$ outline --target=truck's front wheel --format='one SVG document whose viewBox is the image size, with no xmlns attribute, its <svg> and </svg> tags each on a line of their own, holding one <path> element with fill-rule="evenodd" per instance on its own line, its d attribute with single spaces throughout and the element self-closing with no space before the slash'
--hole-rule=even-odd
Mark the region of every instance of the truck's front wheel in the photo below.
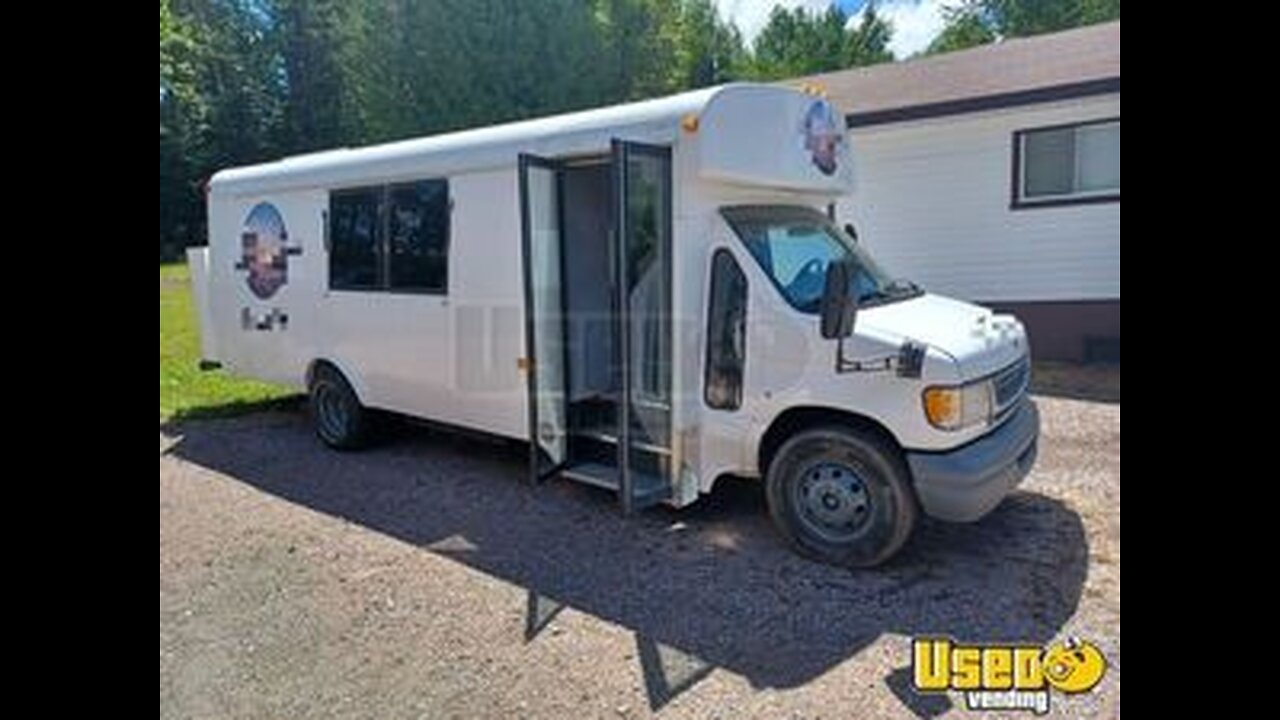
<svg viewBox="0 0 1280 720">
<path fill-rule="evenodd" d="M 327 446 L 342 450 L 356 449 L 364 445 L 368 439 L 370 422 L 369 413 L 362 405 L 350 385 L 340 372 L 328 365 L 320 364 L 313 372 L 309 388 L 310 405 L 312 420 L 317 435 Z"/>
<path fill-rule="evenodd" d="M 918 510 L 900 454 L 881 440 L 840 426 L 814 428 L 798 433 L 781 446 L 769 466 L 766 479 L 769 510 L 776 527 L 802 553 L 824 562 L 845 566 L 868 567 L 884 562 L 902 547 L 914 527 Z"/>
</svg>

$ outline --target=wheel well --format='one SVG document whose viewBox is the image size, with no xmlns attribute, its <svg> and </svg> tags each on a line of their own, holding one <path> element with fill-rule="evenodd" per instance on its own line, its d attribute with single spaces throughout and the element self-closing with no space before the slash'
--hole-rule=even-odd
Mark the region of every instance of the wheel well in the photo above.
<svg viewBox="0 0 1280 720">
<path fill-rule="evenodd" d="M 323 367 L 333 372 L 343 379 L 351 387 L 352 392 L 356 394 L 358 400 L 363 401 L 351 380 L 335 362 L 324 358 L 316 358 L 307 367 L 304 380 L 305 386 L 309 392 L 313 378 L 318 370 Z"/>
<path fill-rule="evenodd" d="M 320 366 L 325 366 L 337 372 L 337 368 L 330 361 L 323 359 L 314 359 L 308 365 L 305 372 L 304 381 L 304 386 L 309 389 L 316 372 Z"/>
<path fill-rule="evenodd" d="M 758 453 L 758 470 L 762 478 L 766 473 L 775 453 L 787 439 L 796 433 L 812 427 L 828 425 L 844 425 L 858 432 L 872 435 L 879 438 L 895 449 L 900 450 L 900 446 L 895 437 L 879 422 L 869 417 L 846 411 L 823 407 L 795 407 L 787 410 L 777 416 L 772 422 L 760 441 Z"/>
</svg>

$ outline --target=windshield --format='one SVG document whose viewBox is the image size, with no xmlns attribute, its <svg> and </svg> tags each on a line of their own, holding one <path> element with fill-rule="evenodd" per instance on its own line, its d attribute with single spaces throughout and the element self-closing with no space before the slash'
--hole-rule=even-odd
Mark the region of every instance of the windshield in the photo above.
<svg viewBox="0 0 1280 720">
<path fill-rule="evenodd" d="M 860 305 L 872 305 L 918 295 L 920 290 L 909 282 L 893 280 L 874 264 L 869 256 L 833 225 L 825 215 L 810 206 L 738 206 L 721 208 L 722 214 L 787 301 L 799 311 L 817 314 L 821 303 L 828 263 L 847 257 L 853 264 L 851 285 Z"/>
</svg>

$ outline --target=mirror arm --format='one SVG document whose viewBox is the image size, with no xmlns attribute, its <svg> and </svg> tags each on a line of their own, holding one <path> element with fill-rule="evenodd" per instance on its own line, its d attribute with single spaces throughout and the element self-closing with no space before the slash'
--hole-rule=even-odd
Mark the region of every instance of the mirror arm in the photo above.
<svg viewBox="0 0 1280 720">
<path fill-rule="evenodd" d="M 837 340 L 836 364 L 835 369 L 838 374 L 858 372 L 882 372 L 894 370 L 896 356 L 885 356 L 869 359 L 853 359 L 845 356 L 844 347 L 844 338 L 842 337 Z"/>
</svg>

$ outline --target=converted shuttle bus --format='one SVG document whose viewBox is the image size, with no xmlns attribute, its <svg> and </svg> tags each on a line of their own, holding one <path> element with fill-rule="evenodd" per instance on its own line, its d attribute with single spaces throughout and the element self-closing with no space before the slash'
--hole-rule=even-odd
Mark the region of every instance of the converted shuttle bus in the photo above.
<svg viewBox="0 0 1280 720">
<path fill-rule="evenodd" d="M 1037 410 L 1027 395 L 1029 351 L 1022 324 L 981 307 L 935 295 L 886 273 L 831 216 L 837 198 L 854 190 L 854 165 L 842 115 L 817 93 L 738 83 L 665 98 L 359 149 L 342 149 L 218 172 L 208 186 L 209 243 L 190 252 L 205 364 L 308 391 L 317 436 L 334 449 L 356 448 L 368 437 L 371 409 L 386 410 L 529 441 L 531 478 L 559 477 L 615 489 L 626 512 L 660 502 L 690 504 L 724 475 L 762 478 L 776 527 L 802 552 L 828 562 L 861 567 L 883 562 L 903 545 L 921 512 L 947 520 L 972 521 L 987 513 L 1026 475 L 1035 459 L 1039 425 Z"/>
</svg>

